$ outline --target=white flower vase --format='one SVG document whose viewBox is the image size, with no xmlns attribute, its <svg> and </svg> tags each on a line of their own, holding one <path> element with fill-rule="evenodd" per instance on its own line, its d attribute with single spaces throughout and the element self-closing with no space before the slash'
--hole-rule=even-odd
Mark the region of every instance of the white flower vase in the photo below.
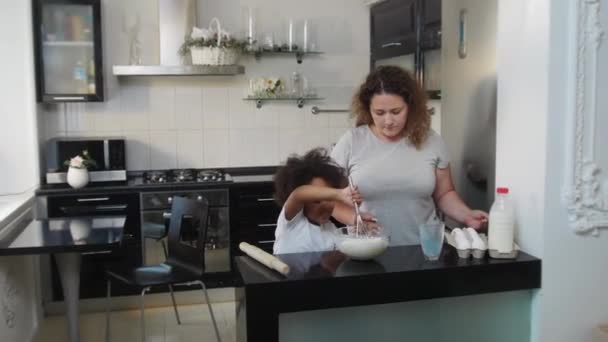
<svg viewBox="0 0 608 342">
<path fill-rule="evenodd" d="M 88 184 L 89 180 L 88 170 L 85 168 L 79 168 L 69 167 L 67 174 L 67 181 L 69 185 L 76 189 L 82 188 Z"/>
<path fill-rule="evenodd" d="M 90 234 L 92 229 L 90 221 L 82 219 L 73 219 L 70 223 L 69 227 L 73 240 L 78 243 L 82 243 L 87 239 Z"/>
</svg>

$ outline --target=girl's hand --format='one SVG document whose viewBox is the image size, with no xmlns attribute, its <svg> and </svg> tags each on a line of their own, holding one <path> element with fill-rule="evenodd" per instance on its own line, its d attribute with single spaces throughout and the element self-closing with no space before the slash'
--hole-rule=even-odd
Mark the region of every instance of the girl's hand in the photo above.
<svg viewBox="0 0 608 342">
<path fill-rule="evenodd" d="M 372 235 L 376 235 L 378 234 L 382 231 L 382 227 L 378 224 L 378 222 L 376 218 L 373 214 L 365 212 L 361 212 L 361 218 L 363 222 L 362 228 L 364 233 Z M 354 233 L 354 226 L 355 225 L 351 226 L 352 231 L 350 231 L 351 234 Z M 354 219 L 355 221 L 356 219 L 356 215 Z"/>
<path fill-rule="evenodd" d="M 488 219 L 488 215 L 486 212 L 478 210 L 472 210 L 464 219 L 464 224 L 468 227 L 474 228 L 474 229 L 478 230 L 483 229 L 487 227 Z"/>
<path fill-rule="evenodd" d="M 354 202 L 358 205 L 363 201 L 362 197 L 357 187 L 355 187 L 351 190 L 350 186 L 342 189 L 338 190 L 338 201 L 339 201 L 351 207 L 353 206 L 353 202 Z"/>
</svg>

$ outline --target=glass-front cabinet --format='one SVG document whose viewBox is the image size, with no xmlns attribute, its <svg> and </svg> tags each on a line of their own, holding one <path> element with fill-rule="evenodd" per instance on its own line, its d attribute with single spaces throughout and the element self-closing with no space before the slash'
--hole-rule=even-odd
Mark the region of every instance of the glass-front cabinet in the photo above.
<svg viewBox="0 0 608 342">
<path fill-rule="evenodd" d="M 102 58 L 101 19 L 100 0 L 33 0 L 34 27 L 37 80 L 38 100 L 45 102 L 79 102 L 104 101 Z"/>
</svg>

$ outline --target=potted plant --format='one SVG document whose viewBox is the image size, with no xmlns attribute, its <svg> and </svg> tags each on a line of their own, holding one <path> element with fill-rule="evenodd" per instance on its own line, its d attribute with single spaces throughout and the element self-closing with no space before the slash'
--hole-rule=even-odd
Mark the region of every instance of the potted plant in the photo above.
<svg viewBox="0 0 608 342">
<path fill-rule="evenodd" d="M 190 53 L 192 58 L 192 64 L 199 65 L 229 65 L 236 64 L 241 53 L 246 49 L 249 44 L 248 40 L 242 40 L 231 37 L 229 33 L 221 29 L 218 18 L 212 18 L 209 29 L 193 27 L 190 37 L 187 37 L 179 50 L 180 55 L 185 56 Z M 216 22 L 216 29 L 211 28 Z"/>
<path fill-rule="evenodd" d="M 68 184 L 74 188 L 78 189 L 84 187 L 89 182 L 88 168 L 96 166 L 96 162 L 91 158 L 87 150 L 82 151 L 82 156 L 78 155 L 68 160 L 66 160 L 64 164 L 68 166 L 67 179 Z"/>
</svg>

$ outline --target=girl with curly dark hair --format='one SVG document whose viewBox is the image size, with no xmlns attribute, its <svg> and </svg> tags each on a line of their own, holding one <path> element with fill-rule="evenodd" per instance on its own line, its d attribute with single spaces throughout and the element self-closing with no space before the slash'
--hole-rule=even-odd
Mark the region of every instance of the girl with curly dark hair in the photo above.
<svg viewBox="0 0 608 342">
<path fill-rule="evenodd" d="M 487 221 L 487 213 L 470 209 L 455 191 L 451 177 L 447 150 L 441 137 L 430 128 L 430 115 L 427 110 L 426 94 L 409 72 L 397 66 L 380 66 L 371 72 L 353 97 L 352 108 L 357 127 L 347 132 L 338 142 L 332 151 L 332 158 L 348 171 L 366 199 L 361 208 L 373 213 L 388 234 L 392 245 L 403 245 L 420 244 L 418 226 L 433 218 L 437 208 L 454 219 L 474 228 L 481 228 Z M 350 209 L 338 204 L 334 211 L 334 217 L 340 221 L 350 217 Z"/>
<path fill-rule="evenodd" d="M 278 219 L 273 250 L 273 254 L 334 250 L 333 234 L 336 227 L 330 220 L 335 204 L 338 202 L 352 209 L 353 201 L 358 203 L 362 200 L 357 190 L 351 191 L 343 169 L 332 161 L 324 149 L 314 149 L 302 156 L 291 155 L 284 165 L 278 169 L 274 177 L 275 187 L 275 196 L 278 203 L 283 207 Z"/>
</svg>

